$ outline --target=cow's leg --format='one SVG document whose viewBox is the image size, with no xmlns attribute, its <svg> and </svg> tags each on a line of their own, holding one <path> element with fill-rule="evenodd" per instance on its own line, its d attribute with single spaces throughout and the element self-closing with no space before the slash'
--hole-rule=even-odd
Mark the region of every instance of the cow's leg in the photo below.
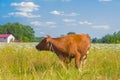
<svg viewBox="0 0 120 80">
<path fill-rule="evenodd" d="M 61 64 L 64 69 L 66 69 L 65 64 L 64 66 L 64 62 L 65 58 L 61 55 L 59 55 L 59 63 Z"/>
<path fill-rule="evenodd" d="M 84 64 L 85 64 L 87 56 L 89 52 L 88 50 L 81 58 L 81 66 L 82 68 Z"/>
<path fill-rule="evenodd" d="M 67 58 L 67 62 L 66 60 L 67 65 L 67 69 L 69 69 L 71 60 L 71 58 Z"/>
<path fill-rule="evenodd" d="M 60 65 L 61 64 L 64 69 L 66 69 L 66 68 L 64 64 L 63 60 L 59 60 Z"/>
<path fill-rule="evenodd" d="M 80 66 L 80 59 L 81 55 L 78 53 L 75 57 L 75 66 L 78 70 Z"/>
<path fill-rule="evenodd" d="M 87 53 L 86 55 L 81 56 L 80 60 L 81 68 L 83 68 L 83 66 L 85 63 L 87 57 Z"/>
</svg>

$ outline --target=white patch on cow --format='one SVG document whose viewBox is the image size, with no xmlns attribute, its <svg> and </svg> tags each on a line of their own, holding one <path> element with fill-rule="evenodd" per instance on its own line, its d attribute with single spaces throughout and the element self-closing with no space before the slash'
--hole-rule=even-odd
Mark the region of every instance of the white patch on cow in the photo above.
<svg viewBox="0 0 120 80">
<path fill-rule="evenodd" d="M 89 52 L 90 51 L 87 51 L 87 55 Z"/>
<path fill-rule="evenodd" d="M 87 55 L 89 53 L 89 49 L 91 45 L 89 45 L 88 48 Z"/>
<path fill-rule="evenodd" d="M 86 55 L 84 55 L 83 58 L 84 60 L 86 57 Z"/>
</svg>

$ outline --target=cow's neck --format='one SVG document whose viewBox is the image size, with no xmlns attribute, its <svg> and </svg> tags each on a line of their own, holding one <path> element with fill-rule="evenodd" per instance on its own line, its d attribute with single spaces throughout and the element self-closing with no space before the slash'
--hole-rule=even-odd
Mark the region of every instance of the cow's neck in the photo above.
<svg viewBox="0 0 120 80">
<path fill-rule="evenodd" d="M 55 47 L 58 47 L 59 45 L 59 40 L 55 38 L 53 38 L 52 37 L 51 42 Z"/>
<path fill-rule="evenodd" d="M 62 47 L 61 39 L 55 38 L 54 37 L 51 41 L 52 44 L 54 49 L 57 50 L 55 49 L 59 50 L 63 50 L 63 45 Z"/>
</svg>

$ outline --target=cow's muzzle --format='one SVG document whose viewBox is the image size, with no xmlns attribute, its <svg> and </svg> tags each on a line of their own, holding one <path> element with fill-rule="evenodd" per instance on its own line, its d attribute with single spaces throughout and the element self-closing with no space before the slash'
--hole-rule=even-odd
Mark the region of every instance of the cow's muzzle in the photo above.
<svg viewBox="0 0 120 80">
<path fill-rule="evenodd" d="M 40 47 L 36 46 L 36 49 L 39 50 L 39 48 Z"/>
</svg>

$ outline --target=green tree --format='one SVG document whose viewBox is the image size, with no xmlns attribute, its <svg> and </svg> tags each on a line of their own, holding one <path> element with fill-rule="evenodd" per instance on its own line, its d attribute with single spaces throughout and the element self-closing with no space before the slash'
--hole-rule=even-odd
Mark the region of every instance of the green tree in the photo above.
<svg viewBox="0 0 120 80">
<path fill-rule="evenodd" d="M 110 34 L 105 35 L 105 36 L 100 39 L 94 38 L 92 40 L 93 43 L 120 43 L 120 31 L 116 32 L 114 32 L 114 33 L 110 35 Z"/>
<path fill-rule="evenodd" d="M 97 40 L 97 38 L 93 38 L 92 41 L 92 43 L 97 43 L 98 38 Z"/>
<path fill-rule="evenodd" d="M 8 23 L 4 25 L 0 26 L 0 33 L 5 34 L 13 34 L 17 40 L 24 41 L 33 41 L 34 39 L 34 31 L 32 27 L 31 29 L 31 26 L 21 24 L 17 22 L 15 23 Z"/>
<path fill-rule="evenodd" d="M 77 34 L 74 32 L 68 32 L 67 35 L 72 34 Z"/>
</svg>

